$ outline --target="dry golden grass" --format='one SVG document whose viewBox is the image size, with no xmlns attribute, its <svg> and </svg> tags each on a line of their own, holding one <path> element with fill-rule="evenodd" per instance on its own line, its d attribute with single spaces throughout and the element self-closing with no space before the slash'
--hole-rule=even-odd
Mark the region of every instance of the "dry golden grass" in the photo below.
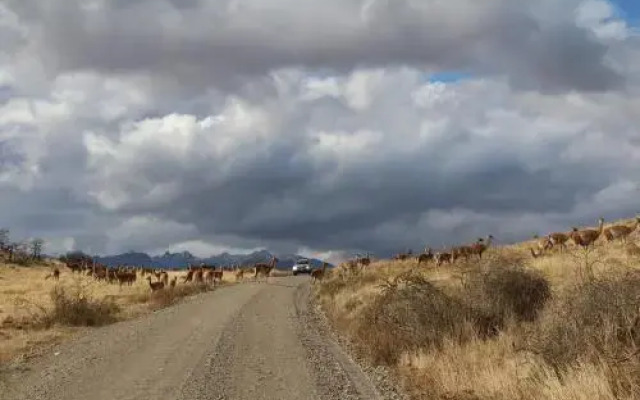
<svg viewBox="0 0 640 400">
<path fill-rule="evenodd" d="M 292 272 L 289 270 L 277 270 L 275 269 L 271 271 L 270 276 L 275 277 L 283 277 L 292 276 Z M 245 278 L 250 277 L 251 279 L 254 275 L 254 271 L 249 274 L 245 273 Z"/>
<path fill-rule="evenodd" d="M 534 259 L 528 250 L 536 244 L 532 241 L 490 249 L 482 259 L 437 267 L 433 264 L 417 267 L 416 260 L 398 261 L 378 260 L 362 273 L 353 275 L 334 270 L 325 281 L 315 287 L 316 296 L 334 324 L 371 363 L 390 366 L 401 383 L 415 399 L 550 399 L 640 399 L 640 256 L 632 246 L 598 240 L 595 250 L 584 251 L 570 243 L 565 253 L 554 250 Z M 637 231 L 628 242 L 638 244 Z"/>
<path fill-rule="evenodd" d="M 52 263 L 25 267 L 0 263 L 0 363 L 27 352 L 43 343 L 59 341 L 72 335 L 78 329 L 69 326 L 96 326 L 115 321 L 136 317 L 155 309 L 171 305 L 183 297 L 209 289 L 200 285 L 182 283 L 181 277 L 187 275 L 185 271 L 169 271 L 169 279 L 178 276 L 178 283 L 174 290 L 163 290 L 152 294 L 147 280 L 138 276 L 137 281 L 130 286 L 97 282 L 92 278 L 81 274 L 73 273 L 60 264 L 60 281 L 45 278 L 53 269 Z M 236 282 L 233 272 L 224 272 L 222 282 L 229 283 Z"/>
</svg>

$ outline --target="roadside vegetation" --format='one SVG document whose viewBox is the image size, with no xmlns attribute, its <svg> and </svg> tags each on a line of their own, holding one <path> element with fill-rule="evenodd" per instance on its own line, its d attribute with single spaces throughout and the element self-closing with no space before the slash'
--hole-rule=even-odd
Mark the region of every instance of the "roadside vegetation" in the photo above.
<svg viewBox="0 0 640 400">
<path fill-rule="evenodd" d="M 0 363 L 8 361 L 18 356 L 27 356 L 44 344 L 58 342 L 88 327 L 97 327 L 139 316 L 175 304 L 185 297 L 212 290 L 219 285 L 243 280 L 243 276 L 237 277 L 237 271 L 217 271 L 218 276 L 208 270 L 198 273 L 185 270 L 167 271 L 136 268 L 113 269 L 105 274 L 104 270 L 88 268 L 82 269 L 75 268 L 80 264 L 73 260 L 68 265 L 58 260 L 40 257 L 38 253 L 27 253 L 18 247 L 9 252 L 6 245 L 0 253 Z"/>
<path fill-rule="evenodd" d="M 626 243 L 606 235 L 608 231 L 598 227 L 596 239 L 580 246 L 568 241 L 564 250 L 539 239 L 515 245 L 486 248 L 481 257 L 474 254 L 438 264 L 438 255 L 432 254 L 418 265 L 418 255 L 401 256 L 394 260 L 371 260 L 365 267 L 353 261 L 335 269 L 314 289 L 320 304 L 338 332 L 351 342 L 355 350 L 371 364 L 388 367 L 403 387 L 416 399 L 504 400 L 565 399 L 640 399 L 640 255 L 636 248 L 637 232 L 625 236 Z M 619 224 L 633 227 L 633 223 L 627 221 Z"/>
</svg>

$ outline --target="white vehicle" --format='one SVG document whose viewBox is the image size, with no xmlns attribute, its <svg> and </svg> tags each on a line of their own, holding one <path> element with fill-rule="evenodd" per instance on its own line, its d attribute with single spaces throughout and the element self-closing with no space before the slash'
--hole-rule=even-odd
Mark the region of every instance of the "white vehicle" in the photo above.
<svg viewBox="0 0 640 400">
<path fill-rule="evenodd" d="M 310 262 L 310 260 L 305 258 L 303 258 L 296 261 L 292 268 L 292 272 L 294 276 L 301 273 L 311 273 L 312 269 Z"/>
</svg>

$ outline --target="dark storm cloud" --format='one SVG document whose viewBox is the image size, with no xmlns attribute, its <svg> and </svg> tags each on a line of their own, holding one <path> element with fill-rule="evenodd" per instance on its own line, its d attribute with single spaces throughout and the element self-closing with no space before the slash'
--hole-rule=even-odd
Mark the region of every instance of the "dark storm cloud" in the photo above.
<svg viewBox="0 0 640 400">
<path fill-rule="evenodd" d="M 345 107 L 338 109 L 324 99 L 300 103 L 291 113 L 273 117 L 283 124 L 274 128 L 272 142 L 248 141 L 233 153 L 196 158 L 187 156 L 190 162 L 179 162 L 166 157 L 162 148 L 152 149 L 143 142 L 130 149 L 125 145 L 147 134 L 136 131 L 112 151 L 139 154 L 131 164 L 117 158 L 106 163 L 106 167 L 124 165 L 122 170 L 106 178 L 105 189 L 123 187 L 122 179 L 133 174 L 136 182 L 174 182 L 177 186 L 173 196 L 158 202 L 145 202 L 134 196 L 116 208 L 120 213 L 161 215 L 163 219 L 195 225 L 204 237 L 226 235 L 249 241 L 267 243 L 274 247 L 290 244 L 306 245 L 321 249 L 344 248 L 367 248 L 385 252 L 400 246 L 420 247 L 426 242 L 445 244 L 486 235 L 487 229 L 504 234 L 503 240 L 523 237 L 544 228 L 554 215 L 574 215 L 576 207 L 619 178 L 634 178 L 632 163 L 621 163 L 614 158 L 604 158 L 601 167 L 587 172 L 588 158 L 568 160 L 565 155 L 574 145 L 585 142 L 581 129 L 566 131 L 558 125 L 565 139 L 543 131 L 549 128 L 527 119 L 518 105 L 495 100 L 510 111 L 500 118 L 490 112 L 494 105 L 475 103 L 493 89 L 490 85 L 466 99 L 466 90 L 475 91 L 473 83 L 451 98 L 440 99 L 448 110 L 446 134 L 436 140 L 434 131 L 425 143 L 414 127 L 403 134 L 411 136 L 402 140 L 393 131 L 394 114 L 403 113 L 404 122 L 416 126 L 441 112 L 440 106 L 427 110 L 403 110 L 410 94 L 390 95 L 393 100 L 374 97 L 368 109 L 355 112 Z M 329 154 L 318 160 L 319 139 L 311 135 L 317 124 L 335 130 L 334 138 L 349 140 L 355 147 L 349 151 L 349 144 L 326 147 Z M 462 210 L 464 223 L 436 227 L 429 221 L 430 210 Z M 375 132 L 385 126 L 384 134 L 370 136 L 379 141 L 366 148 L 367 135 L 357 138 L 343 127 L 365 126 Z M 508 230 L 499 222 L 502 217 L 507 225 L 518 215 L 539 215 L 538 227 L 524 224 Z M 202 129 L 193 123 L 194 131 L 182 140 L 197 143 L 198 137 L 223 137 L 224 131 Z M 413 78 L 400 74 L 382 78 L 403 87 Z M 316 119 L 325 107 L 332 111 L 333 123 Z M 488 127 L 499 127 L 494 135 L 481 134 Z M 617 134 L 617 140 L 627 141 L 634 137 Z M 386 104 L 387 113 L 378 112 L 380 103 Z M 516 127 L 509 113 L 519 115 Z M 481 222 L 463 216 L 469 212 Z M 592 121 L 593 126 L 610 121 Z M 403 142 L 414 144 L 405 149 Z M 544 137 L 530 141 L 542 133 Z"/>
<path fill-rule="evenodd" d="M 311 243 L 316 247 L 329 249 L 344 246 L 389 250 L 389 243 L 396 247 L 408 242 L 414 247 L 426 239 L 436 240 L 435 232 L 429 232 L 423 237 L 413 234 L 402 237 L 376 236 L 366 232 L 389 221 L 406 221 L 408 227 L 424 210 L 447 209 L 453 205 L 487 215 L 515 213 L 569 213 L 574 206 L 573 197 L 578 190 L 590 193 L 607 184 L 607 180 L 589 182 L 572 176 L 570 180 L 551 181 L 551 170 L 529 173 L 516 163 L 504 164 L 499 168 L 474 171 L 464 176 L 446 176 L 436 170 L 428 172 L 428 163 L 417 160 L 398 160 L 395 166 L 378 166 L 374 169 L 343 175 L 335 185 L 319 193 L 313 186 L 314 177 L 322 173 L 303 168 L 297 176 L 279 180 L 272 173 L 278 173 L 283 177 L 282 169 L 247 169 L 249 178 L 235 179 L 215 188 L 182 192 L 189 195 L 179 197 L 176 202 L 180 207 L 162 209 L 166 218 L 195 223 L 202 234 L 226 233 L 250 239 L 267 239 L 273 241 Z M 446 243 L 453 242 L 461 236 L 459 230 L 439 234 L 437 239 Z"/>
<path fill-rule="evenodd" d="M 443 69 L 506 74 L 516 86 L 553 91 L 570 89 L 601 91 L 618 87 L 624 82 L 623 77 L 603 62 L 607 48 L 585 29 L 576 26 L 570 15 L 552 25 L 532 12 L 538 7 L 524 1 L 473 2 L 463 0 L 447 3 L 400 1 L 375 1 L 369 2 L 332 0 L 304 3 L 280 0 L 267 3 L 260 1 L 231 2 L 222 0 L 179 2 L 141 0 L 133 2 L 95 2 L 103 7 L 91 7 L 78 1 L 62 1 L 53 6 L 40 6 L 33 26 L 40 28 L 39 49 L 46 65 L 61 71 L 86 69 L 118 74 L 132 72 L 159 75 L 163 84 L 197 88 L 212 86 L 228 89 L 239 88 L 247 76 L 258 77 L 274 69 L 286 67 L 327 68 L 342 72 L 358 67 L 411 65 Z M 553 6 L 547 11 L 570 10 L 580 3 L 573 0 L 562 6 Z M 555 2 L 543 1 L 541 8 Z"/>
<path fill-rule="evenodd" d="M 66 188 L 55 188 L 48 187 L 40 189 L 35 189 L 27 192 L 19 189 L 1 189 L 0 208 L 5 210 L 2 214 L 2 226 L 10 229 L 12 238 L 17 241 L 34 236 L 49 237 L 68 235 L 86 239 L 91 235 L 91 226 L 104 226 L 105 221 L 100 221 L 91 214 L 91 208 L 90 204 L 78 201 L 72 193 Z"/>
<path fill-rule="evenodd" d="M 504 44 L 513 49 L 513 54 L 517 54 L 518 50 L 527 49 L 517 57 L 499 57 L 498 59 L 508 67 L 511 72 L 509 79 L 513 86 L 532 90 L 541 89 L 547 92 L 559 93 L 572 89 L 596 92 L 619 88 L 625 84 L 624 77 L 603 63 L 607 52 L 607 47 L 590 39 L 585 30 L 574 26 L 562 26 L 543 31 L 539 28 L 530 32 L 528 37 L 524 42 L 516 41 Z"/>
</svg>

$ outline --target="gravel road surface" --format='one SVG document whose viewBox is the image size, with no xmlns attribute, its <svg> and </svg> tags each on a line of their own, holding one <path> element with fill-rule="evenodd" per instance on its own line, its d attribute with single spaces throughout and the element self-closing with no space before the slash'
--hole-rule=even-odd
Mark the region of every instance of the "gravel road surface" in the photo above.
<svg viewBox="0 0 640 400">
<path fill-rule="evenodd" d="M 368 378 L 335 342 L 319 332 L 317 317 L 310 306 L 308 277 L 269 278 L 269 282 L 250 282 L 221 288 L 213 292 L 191 298 L 176 306 L 161 310 L 139 319 L 123 322 L 95 330 L 77 339 L 55 347 L 42 357 L 4 371 L 0 385 L 0 399 L 15 400 L 155 400 L 228 399 L 249 400 L 272 399 L 277 400 L 350 399 L 375 400 L 382 398 Z"/>
</svg>

